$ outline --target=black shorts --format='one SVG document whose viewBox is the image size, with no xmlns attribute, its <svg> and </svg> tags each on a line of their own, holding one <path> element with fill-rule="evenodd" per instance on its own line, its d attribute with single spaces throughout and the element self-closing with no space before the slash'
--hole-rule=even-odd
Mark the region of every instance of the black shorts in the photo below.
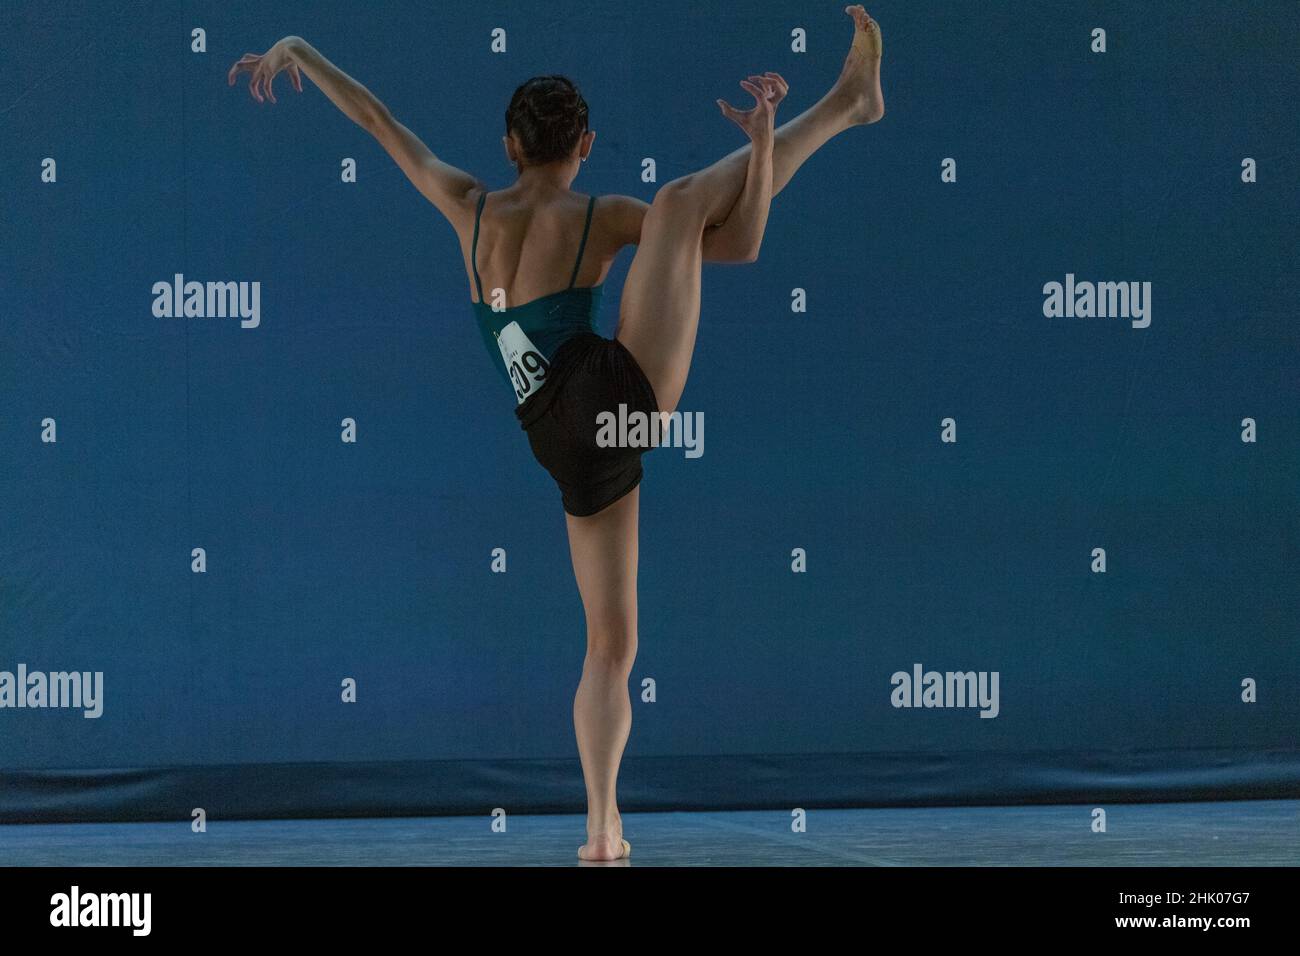
<svg viewBox="0 0 1300 956">
<path fill-rule="evenodd" d="M 641 456 L 647 447 L 602 447 L 597 443 L 598 415 L 605 411 L 620 416 L 620 405 L 626 406 L 626 413 L 641 412 L 648 418 L 657 414 L 658 407 L 652 386 L 631 353 L 620 343 L 593 333 L 581 333 L 564 341 L 553 354 L 544 386 L 515 409 L 536 458 L 559 485 L 564 511 L 576 516 L 591 516 L 635 489 L 642 477 Z"/>
</svg>

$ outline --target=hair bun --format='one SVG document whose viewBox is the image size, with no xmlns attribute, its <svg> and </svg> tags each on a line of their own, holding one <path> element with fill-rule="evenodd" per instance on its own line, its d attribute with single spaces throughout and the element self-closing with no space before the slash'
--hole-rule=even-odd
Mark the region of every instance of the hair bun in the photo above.
<svg viewBox="0 0 1300 956">
<path fill-rule="evenodd" d="M 528 161 L 533 164 L 542 164 L 570 156 L 588 127 L 588 107 L 576 85 L 566 77 L 558 75 L 533 77 L 517 88 L 506 111 L 506 131 L 516 136 Z"/>
</svg>

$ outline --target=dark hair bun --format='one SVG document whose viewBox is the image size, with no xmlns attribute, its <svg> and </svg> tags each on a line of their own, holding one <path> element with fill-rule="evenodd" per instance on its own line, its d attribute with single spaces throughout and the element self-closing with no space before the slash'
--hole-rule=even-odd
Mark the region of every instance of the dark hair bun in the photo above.
<svg viewBox="0 0 1300 956">
<path fill-rule="evenodd" d="M 517 88 L 506 111 L 506 131 L 515 134 L 521 144 L 526 162 L 531 165 L 540 165 L 569 157 L 588 128 L 588 107 L 575 84 L 563 75 L 549 75 L 531 78 Z"/>
</svg>

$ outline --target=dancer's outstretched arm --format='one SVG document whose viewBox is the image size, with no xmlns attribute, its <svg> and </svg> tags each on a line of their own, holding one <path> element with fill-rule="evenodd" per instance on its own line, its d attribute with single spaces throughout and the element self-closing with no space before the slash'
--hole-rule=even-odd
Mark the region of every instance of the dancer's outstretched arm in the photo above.
<svg viewBox="0 0 1300 956">
<path fill-rule="evenodd" d="M 263 55 L 247 54 L 230 69 L 228 80 L 232 86 L 238 74 L 245 71 L 251 73 L 250 92 L 258 102 L 277 102 L 272 87 L 274 76 L 285 70 L 297 92 L 303 91 L 299 69 L 312 80 L 342 112 L 376 138 L 420 192 L 455 225 L 473 212 L 469 194 L 480 182 L 477 178 L 437 158 L 419 138 L 394 118 L 382 102 L 363 85 L 335 66 L 301 37 L 289 36 L 279 41 Z"/>
</svg>

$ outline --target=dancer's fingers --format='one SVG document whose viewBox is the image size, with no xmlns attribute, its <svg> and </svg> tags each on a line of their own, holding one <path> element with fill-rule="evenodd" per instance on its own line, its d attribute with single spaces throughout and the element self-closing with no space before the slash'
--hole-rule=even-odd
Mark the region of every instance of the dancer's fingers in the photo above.
<svg viewBox="0 0 1300 956">
<path fill-rule="evenodd" d="M 724 116 L 725 116 L 743 130 L 745 130 L 745 119 L 751 111 L 743 111 L 739 110 L 719 98 L 717 102 Z"/>
<path fill-rule="evenodd" d="M 765 113 L 772 111 L 776 95 L 774 84 L 762 77 L 750 78 L 757 90 L 755 111 Z"/>
<path fill-rule="evenodd" d="M 775 94 L 775 88 L 773 83 L 764 75 L 755 75 L 748 77 L 749 81 L 760 87 L 763 91 L 763 98 L 769 99 Z"/>
<path fill-rule="evenodd" d="M 773 72 L 768 72 L 763 75 L 772 79 L 778 84 L 779 88 L 783 95 L 788 91 L 789 85 L 780 74 Z"/>
<path fill-rule="evenodd" d="M 272 87 L 273 86 L 274 74 L 268 73 L 265 81 L 264 88 L 265 94 L 273 104 L 278 103 L 274 95 Z"/>
<path fill-rule="evenodd" d="M 260 58 L 253 53 L 246 54 L 232 66 L 228 74 L 228 85 L 234 85 L 237 75 L 241 72 L 246 70 L 251 72 Z"/>
<path fill-rule="evenodd" d="M 770 75 L 767 76 L 767 81 L 770 85 L 771 91 L 770 101 L 774 107 L 784 100 L 788 89 Z"/>
<path fill-rule="evenodd" d="M 747 80 L 741 80 L 740 85 L 754 96 L 756 102 L 762 103 L 764 97 L 764 93 L 759 87 Z"/>
</svg>

